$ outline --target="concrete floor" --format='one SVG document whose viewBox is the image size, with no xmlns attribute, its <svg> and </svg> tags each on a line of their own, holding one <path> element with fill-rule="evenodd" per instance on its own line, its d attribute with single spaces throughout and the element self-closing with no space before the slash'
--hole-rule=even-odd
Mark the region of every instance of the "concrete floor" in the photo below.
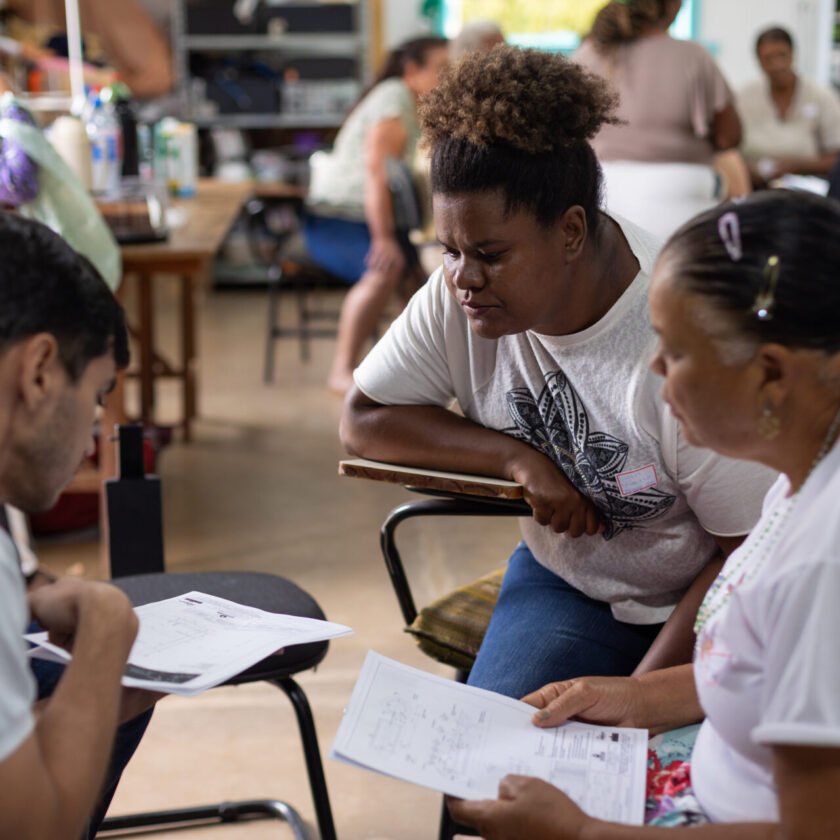
<svg viewBox="0 0 840 840">
<path fill-rule="evenodd" d="M 262 385 L 266 300 L 261 292 L 218 292 L 205 294 L 200 303 L 200 416 L 191 445 L 176 443 L 164 450 L 158 467 L 163 481 L 167 565 L 170 571 L 232 569 L 272 572 L 291 578 L 317 598 L 330 619 L 353 626 L 355 635 L 335 641 L 318 671 L 299 675 L 315 713 L 322 753 L 326 756 L 365 653 L 371 648 L 407 663 L 443 674 L 452 672 L 424 657 L 405 633 L 378 547 L 378 528 L 389 509 L 412 496 L 400 487 L 337 477 L 336 464 L 343 453 L 336 434 L 341 402 L 322 388 L 333 342 L 318 341 L 309 364 L 300 363 L 294 341 L 278 343 L 276 383 Z M 236 798 L 277 798 L 289 801 L 313 827 L 314 817 L 293 710 L 283 694 L 268 685 L 216 689 L 194 699 L 169 698 L 160 703 L 148 732 L 117 793 L 111 813 L 201 804 Z M 419 604 L 502 564 L 518 538 L 514 519 L 412 521 L 401 526 L 401 545 Z M 440 803 L 438 794 L 324 759 L 338 836 L 343 840 L 426 840 L 436 837 Z M 96 576 L 98 541 L 90 536 L 40 545 L 41 560 L 51 569 Z M 291 838 L 291 832 L 279 822 L 256 823 L 179 831 L 177 837 L 255 840 Z M 172 315 L 177 290 L 162 282 L 159 291 L 160 336 L 175 346 Z M 163 419 L 172 414 L 176 393 L 163 389 L 160 406 Z"/>
</svg>

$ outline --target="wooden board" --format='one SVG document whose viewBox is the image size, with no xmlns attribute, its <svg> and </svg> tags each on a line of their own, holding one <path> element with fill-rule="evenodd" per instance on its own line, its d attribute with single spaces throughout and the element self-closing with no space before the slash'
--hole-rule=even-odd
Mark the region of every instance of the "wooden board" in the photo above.
<svg viewBox="0 0 840 840">
<path fill-rule="evenodd" d="M 466 495 L 510 499 L 523 499 L 523 486 L 508 480 L 477 475 L 447 472 L 361 459 L 340 460 L 338 472 L 343 476 L 389 482 L 419 488 L 455 492 Z"/>
</svg>

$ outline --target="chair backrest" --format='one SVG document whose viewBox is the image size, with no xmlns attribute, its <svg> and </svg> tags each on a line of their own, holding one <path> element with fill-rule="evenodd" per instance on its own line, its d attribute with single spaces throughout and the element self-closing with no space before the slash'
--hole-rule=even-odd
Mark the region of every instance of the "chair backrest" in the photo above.
<svg viewBox="0 0 840 840">
<path fill-rule="evenodd" d="M 145 476 L 143 462 L 143 428 L 140 424 L 118 425 L 119 476 L 105 482 L 105 501 L 107 508 L 108 540 L 111 578 L 140 574 L 165 571 L 163 534 L 161 485 L 158 476 Z"/>
<path fill-rule="evenodd" d="M 392 201 L 395 230 L 400 231 L 408 231 L 420 228 L 422 224 L 421 206 L 412 172 L 408 166 L 403 160 L 388 156 L 386 160 L 386 169 Z"/>
</svg>

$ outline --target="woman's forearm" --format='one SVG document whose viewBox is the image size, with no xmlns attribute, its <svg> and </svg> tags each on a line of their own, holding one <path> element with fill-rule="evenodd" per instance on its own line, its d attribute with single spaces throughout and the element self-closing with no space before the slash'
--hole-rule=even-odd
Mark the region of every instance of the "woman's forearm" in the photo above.
<svg viewBox="0 0 840 840">
<path fill-rule="evenodd" d="M 365 218 L 373 238 L 393 237 L 394 233 L 393 207 L 385 169 L 385 164 L 384 160 L 368 163 L 365 185 L 364 202 Z"/>
<path fill-rule="evenodd" d="M 695 684 L 693 666 L 686 664 L 648 673 L 636 678 L 643 690 L 640 696 L 640 711 L 639 716 L 642 726 L 650 730 L 652 735 L 702 721 L 704 714 L 699 702 Z"/>
<path fill-rule="evenodd" d="M 350 397 L 341 422 L 340 434 L 345 447 L 354 454 L 376 460 L 396 462 L 431 469 L 439 469 L 512 479 L 512 466 L 518 459 L 539 455 L 533 448 L 501 432 L 488 429 L 439 406 L 364 406 L 364 398 L 355 388 Z"/>
</svg>

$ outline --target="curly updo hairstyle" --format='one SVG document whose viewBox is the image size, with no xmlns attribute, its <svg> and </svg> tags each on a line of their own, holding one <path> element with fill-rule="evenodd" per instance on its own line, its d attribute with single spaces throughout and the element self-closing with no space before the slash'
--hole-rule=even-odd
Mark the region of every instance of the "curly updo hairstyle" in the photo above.
<svg viewBox="0 0 840 840">
<path fill-rule="evenodd" d="M 667 0 L 612 0 L 601 9 L 596 16 L 588 37 L 592 40 L 599 52 L 606 53 L 618 46 L 637 40 L 643 31 L 663 20 L 667 12 Z"/>
<path fill-rule="evenodd" d="M 432 150 L 431 177 L 432 193 L 504 192 L 507 212 L 525 210 L 533 214 L 540 225 L 547 228 L 572 206 L 583 207 L 590 232 L 597 230 L 602 178 L 601 171 L 589 141 L 603 124 L 618 122 L 613 113 L 618 101 L 605 82 L 560 55 L 500 45 L 489 51 L 470 54 L 445 68 L 437 87 L 424 99 L 419 113 L 424 136 Z"/>
<path fill-rule="evenodd" d="M 761 343 L 777 343 L 791 348 L 817 350 L 834 355 L 840 348 L 840 203 L 808 193 L 784 190 L 770 190 L 715 208 L 695 217 L 673 234 L 660 253 L 659 263 L 680 289 L 704 299 L 712 311 L 709 330 L 727 343 L 743 344 L 747 350 Z M 776 266 L 773 278 L 769 268 Z"/>
</svg>

